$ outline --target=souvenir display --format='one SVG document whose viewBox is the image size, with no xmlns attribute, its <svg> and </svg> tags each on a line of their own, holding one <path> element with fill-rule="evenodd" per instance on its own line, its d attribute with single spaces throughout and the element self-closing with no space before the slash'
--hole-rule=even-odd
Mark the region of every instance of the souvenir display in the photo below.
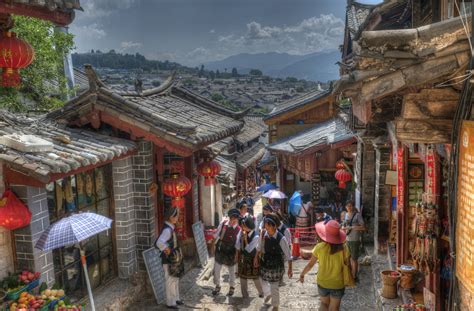
<svg viewBox="0 0 474 311">
<path fill-rule="evenodd" d="M 434 204 L 422 201 L 416 204 L 415 236 L 415 246 L 411 253 L 414 263 L 418 270 L 428 273 L 435 271 L 439 264 L 438 253 L 438 241 L 439 229 L 438 210 L 438 206 Z"/>
</svg>

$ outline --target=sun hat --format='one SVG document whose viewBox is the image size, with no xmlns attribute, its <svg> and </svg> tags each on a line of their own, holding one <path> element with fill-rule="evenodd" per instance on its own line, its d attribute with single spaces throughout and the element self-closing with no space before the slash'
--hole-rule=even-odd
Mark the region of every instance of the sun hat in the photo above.
<svg viewBox="0 0 474 311">
<path fill-rule="evenodd" d="M 334 220 L 328 220 L 330 221 L 320 222 L 316 223 L 315 227 L 318 235 L 324 241 L 331 244 L 341 244 L 345 242 L 346 238 L 346 233 L 340 230 L 340 226 L 338 222 Z"/>
</svg>

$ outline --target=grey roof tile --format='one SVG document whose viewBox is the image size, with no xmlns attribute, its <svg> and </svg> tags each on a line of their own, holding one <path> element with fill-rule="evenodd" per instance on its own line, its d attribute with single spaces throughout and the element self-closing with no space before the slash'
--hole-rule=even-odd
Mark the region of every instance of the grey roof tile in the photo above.
<svg viewBox="0 0 474 311">
<path fill-rule="evenodd" d="M 262 158 L 265 152 L 265 145 L 262 143 L 258 143 L 238 155 L 236 160 L 238 168 L 241 169 L 245 169 Z"/>
<path fill-rule="evenodd" d="M 136 149 L 135 143 L 127 140 L 116 138 L 85 130 L 69 128 L 55 123 L 43 117 L 31 118 L 2 111 L 0 112 L 0 121 L 3 121 L 0 126 L 0 136 L 15 133 L 20 135 L 24 134 L 33 135 L 53 143 L 53 151 L 47 152 L 22 152 L 6 146 L 0 145 L 0 160 L 6 164 L 12 166 L 16 170 L 20 171 L 42 181 L 47 182 L 51 173 L 61 173 L 66 174 L 72 171 L 91 164 L 98 164 L 112 160 Z M 63 137 L 66 136 L 72 141 L 68 144 L 62 142 L 56 137 Z"/>
<path fill-rule="evenodd" d="M 245 116 L 244 119 L 244 126 L 236 136 L 236 141 L 242 144 L 245 144 L 259 137 L 267 131 L 267 125 L 263 122 L 263 118 L 258 116 Z"/>
<path fill-rule="evenodd" d="M 319 146 L 324 147 L 342 141 L 353 138 L 354 134 L 346 126 L 343 120 L 339 116 L 318 124 L 297 134 L 278 141 L 267 147 L 270 150 L 276 152 L 296 154 L 302 153 L 311 148 L 315 148 Z"/>
<path fill-rule="evenodd" d="M 280 104 L 276 106 L 273 110 L 265 119 L 266 120 L 280 115 L 299 108 L 304 106 L 318 99 L 322 98 L 331 94 L 331 89 L 326 90 L 315 90 L 307 93 L 299 97 L 291 99 Z"/>
</svg>

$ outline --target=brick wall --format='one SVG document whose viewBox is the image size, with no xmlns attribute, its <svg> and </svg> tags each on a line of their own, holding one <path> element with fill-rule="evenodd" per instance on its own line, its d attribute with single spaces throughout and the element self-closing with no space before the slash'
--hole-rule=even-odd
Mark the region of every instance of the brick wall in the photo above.
<svg viewBox="0 0 474 311">
<path fill-rule="evenodd" d="M 50 226 L 46 189 L 26 186 L 12 185 L 12 189 L 21 200 L 26 203 L 32 214 L 32 218 L 29 225 L 20 229 L 14 230 L 14 240 L 15 244 L 18 268 L 21 269 L 27 268 L 36 271 L 41 272 L 41 281 L 46 283 L 51 286 L 54 282 L 54 270 L 52 253 L 39 250 L 33 247 L 45 229 Z"/>
<path fill-rule="evenodd" d="M 113 184 L 115 207 L 115 218 L 116 240 L 118 274 L 119 278 L 129 278 L 137 269 L 137 263 L 136 240 L 135 236 L 136 232 L 135 221 L 134 198 L 134 182 L 133 166 L 132 156 L 112 162 L 113 176 Z"/>
<path fill-rule="evenodd" d="M 8 272 L 13 272 L 13 258 L 11 240 L 11 236 L 10 231 L 0 226 L 0 279 L 8 275 Z M 3 174 L 2 170 L 3 168 L 2 162 L 0 162 L 0 195 L 2 195 L 5 189 L 4 185 Z"/>
<path fill-rule="evenodd" d="M 134 197 L 136 236 L 136 241 L 137 259 L 139 268 L 143 270 L 145 269 L 142 252 L 150 247 L 156 238 L 155 227 L 155 207 L 153 202 L 153 198 L 149 191 L 150 186 L 153 181 L 153 144 L 148 141 L 138 141 L 138 153 L 132 156 L 133 172 Z"/>
</svg>

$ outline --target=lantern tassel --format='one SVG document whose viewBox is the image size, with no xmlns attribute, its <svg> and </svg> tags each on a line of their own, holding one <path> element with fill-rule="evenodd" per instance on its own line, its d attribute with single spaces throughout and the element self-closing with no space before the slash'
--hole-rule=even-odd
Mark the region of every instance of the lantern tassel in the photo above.
<svg viewBox="0 0 474 311">
<path fill-rule="evenodd" d="M 8 68 L 4 68 L 2 74 L 2 78 L 1 85 L 4 87 L 17 87 L 21 84 L 21 80 L 20 75 L 17 69 Z"/>
<path fill-rule="evenodd" d="M 172 198 L 171 204 L 173 207 L 180 208 L 184 208 L 185 206 L 185 199 L 182 197 L 174 197 L 176 198 Z"/>
<path fill-rule="evenodd" d="M 342 189 L 345 189 L 346 185 L 345 182 L 341 181 L 340 180 L 338 187 Z"/>
<path fill-rule="evenodd" d="M 205 179 L 205 183 L 204 181 L 205 186 L 208 186 L 215 185 L 215 178 L 211 177 L 206 177 Z"/>
</svg>

